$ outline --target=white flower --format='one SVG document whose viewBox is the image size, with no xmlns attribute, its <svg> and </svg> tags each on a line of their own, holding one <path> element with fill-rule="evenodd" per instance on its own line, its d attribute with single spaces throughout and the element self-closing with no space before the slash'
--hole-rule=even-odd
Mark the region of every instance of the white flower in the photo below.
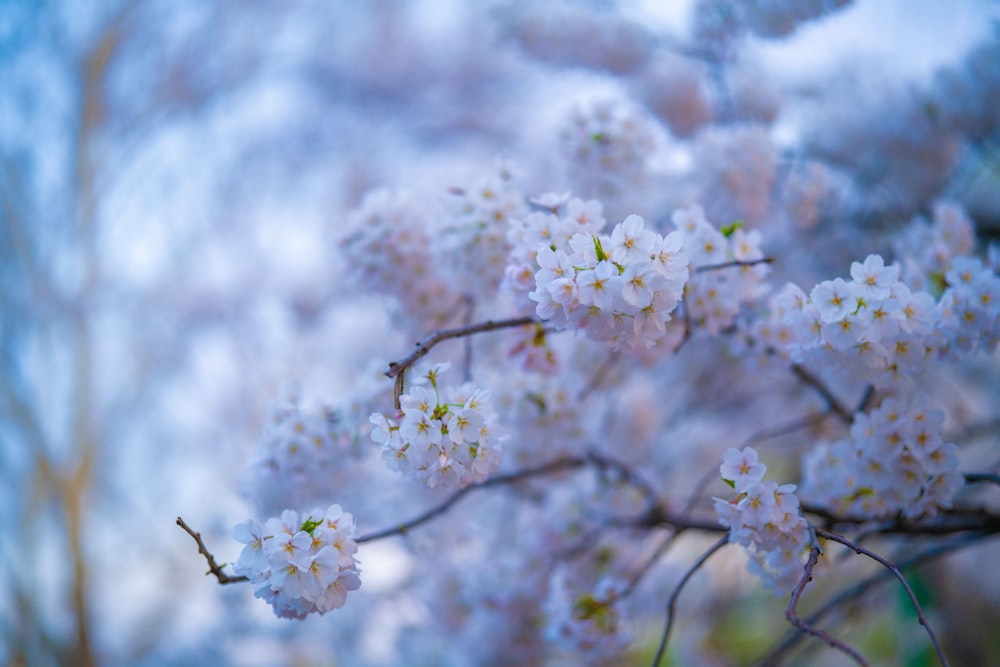
<svg viewBox="0 0 1000 667">
<path fill-rule="evenodd" d="M 761 481 L 766 471 L 765 465 L 759 462 L 757 453 L 752 447 L 746 447 L 742 450 L 731 448 L 724 453 L 723 462 L 720 468 L 720 473 L 723 479 L 733 482 L 735 490 L 739 493 L 745 492 L 751 483 Z"/>
<path fill-rule="evenodd" d="M 864 263 L 852 262 L 850 273 L 856 284 L 861 285 L 861 293 L 864 297 L 872 299 L 884 299 L 889 296 L 891 287 L 899 280 L 899 268 L 895 266 L 885 266 L 883 258 L 879 255 L 871 254 L 866 257 Z"/>
<path fill-rule="evenodd" d="M 268 556 L 268 568 L 241 567 L 253 584 L 256 596 L 270 603 L 278 617 L 300 619 L 314 611 L 322 613 L 344 605 L 347 592 L 360 586 L 356 562 L 352 555 L 357 551 L 353 516 L 342 511 L 339 505 L 332 505 L 322 515 L 317 509 L 299 525 L 297 512 L 287 510 L 278 518 L 269 519 L 266 524 L 275 534 L 260 536 L 259 526 L 252 520 L 236 526 L 234 533 L 240 541 L 249 539 L 248 546 L 255 548 L 255 540 L 259 539 L 262 544 L 260 551 Z"/>
</svg>

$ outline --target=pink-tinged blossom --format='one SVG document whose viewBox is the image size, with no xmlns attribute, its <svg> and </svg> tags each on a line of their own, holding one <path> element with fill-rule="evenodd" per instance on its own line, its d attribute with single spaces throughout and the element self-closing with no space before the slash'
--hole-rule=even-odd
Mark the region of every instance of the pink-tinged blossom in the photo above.
<svg viewBox="0 0 1000 667">
<path fill-rule="evenodd" d="M 801 577 L 803 560 L 809 544 L 807 521 L 801 516 L 795 485 L 779 485 L 771 480 L 763 480 L 767 468 L 759 462 L 756 451 L 749 446 L 741 450 L 731 448 L 725 452 L 720 471 L 723 479 L 733 483 L 737 496 L 730 501 L 715 497 L 714 506 L 720 524 L 730 529 L 729 540 L 746 548 L 749 558 L 748 569 L 763 580 L 765 584 L 777 594 L 787 593 Z"/>
<path fill-rule="evenodd" d="M 666 334 L 666 323 L 682 297 L 687 276 L 687 259 L 679 236 L 671 236 L 669 240 L 645 228 L 641 217 L 633 215 L 615 227 L 611 235 L 576 233 L 553 250 L 539 249 L 534 291 L 528 297 L 536 303 L 536 315 L 554 326 L 568 325 L 580 330 L 592 339 L 610 342 L 616 347 L 627 344 L 634 348 L 651 347 Z"/>
<path fill-rule="evenodd" d="M 860 286 L 859 291 L 866 299 L 886 299 L 890 294 L 891 288 L 899 280 L 899 268 L 895 266 L 885 266 L 883 258 L 879 255 L 872 254 L 867 256 L 863 263 L 853 262 L 850 270 L 851 276 L 855 283 Z"/>
<path fill-rule="evenodd" d="M 262 545 L 260 552 L 268 555 L 268 568 L 254 567 L 240 568 L 254 585 L 255 595 L 269 603 L 278 617 L 301 619 L 313 612 L 324 613 L 344 605 L 347 592 L 360 586 L 357 564 L 353 556 L 357 550 L 354 518 L 336 505 L 332 505 L 324 512 L 313 510 L 299 525 L 297 512 L 286 510 L 280 518 L 270 518 L 265 525 L 277 529 L 275 533 L 261 536 L 256 522 L 248 521 L 233 530 L 238 540 L 249 539 L 248 546 L 254 545 L 258 538 Z"/>
<path fill-rule="evenodd" d="M 433 487 L 455 488 L 484 479 L 499 467 L 502 451 L 503 430 L 496 424 L 497 416 L 490 403 L 490 392 L 467 384 L 456 387 L 440 385 L 439 378 L 446 368 L 438 367 L 438 371 L 428 378 L 430 388 L 416 387 L 400 397 L 400 405 L 411 405 L 415 408 L 404 412 L 398 427 L 398 437 L 386 440 L 377 428 L 373 433 L 373 441 L 380 446 L 382 458 L 389 468 Z M 376 412 L 369 420 L 380 425 L 384 417 Z"/>
<path fill-rule="evenodd" d="M 742 450 L 731 448 L 724 453 L 722 466 L 720 468 L 720 473 L 723 479 L 733 482 L 735 490 L 739 493 L 745 492 L 750 483 L 761 481 L 766 471 L 766 466 L 759 462 L 757 453 L 752 447 L 746 447 Z"/>
</svg>

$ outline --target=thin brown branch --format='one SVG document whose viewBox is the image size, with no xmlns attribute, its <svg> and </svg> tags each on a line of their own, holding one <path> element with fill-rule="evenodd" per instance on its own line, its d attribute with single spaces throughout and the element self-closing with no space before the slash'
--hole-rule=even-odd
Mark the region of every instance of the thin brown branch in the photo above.
<svg viewBox="0 0 1000 667">
<path fill-rule="evenodd" d="M 944 511 L 937 516 L 915 521 L 900 517 L 893 518 L 876 525 L 868 531 L 868 535 L 920 535 L 924 536 L 952 534 L 966 532 L 1000 533 L 1000 515 L 992 513 L 983 508 L 963 508 Z M 823 519 L 823 525 L 828 529 L 839 526 L 872 524 L 872 518 L 868 516 L 837 515 L 826 508 L 806 504 L 801 507 L 803 512 Z"/>
<path fill-rule="evenodd" d="M 728 533 L 713 544 L 709 549 L 705 551 L 693 565 L 686 572 L 671 593 L 666 606 L 666 621 L 657 650 L 652 663 L 652 667 L 658 667 L 664 657 L 675 618 L 675 610 L 677 601 L 683 589 L 696 572 L 703 566 L 708 559 L 728 543 Z"/>
<path fill-rule="evenodd" d="M 851 411 L 845 407 L 839 401 L 819 378 L 814 375 L 799 364 L 793 364 L 791 368 L 797 377 L 805 384 L 816 390 L 824 400 L 831 411 L 837 415 L 844 422 L 850 424 L 853 418 Z"/>
<path fill-rule="evenodd" d="M 735 267 L 749 267 L 761 264 L 769 264 L 774 262 L 776 258 L 770 257 L 765 257 L 754 260 L 736 260 L 720 263 L 694 267 L 694 271 L 698 273 Z"/>
<path fill-rule="evenodd" d="M 419 515 L 394 527 L 377 531 L 360 536 L 356 541 L 360 543 L 370 542 L 396 535 L 403 535 L 410 530 L 430 521 L 446 512 L 460 500 L 472 492 L 494 487 L 509 485 L 528 479 L 583 467 L 587 465 L 588 459 L 573 457 L 564 457 L 539 466 L 489 478 L 481 482 L 471 484 L 455 492 L 442 503 Z"/>
<path fill-rule="evenodd" d="M 834 611 L 850 601 L 859 598 L 878 585 L 890 580 L 893 576 L 891 572 L 883 570 L 870 576 L 830 599 L 808 617 L 806 622 L 810 624 L 817 623 Z M 977 543 L 991 536 L 987 534 L 975 534 L 934 546 L 898 563 L 897 567 L 902 571 L 922 564 L 928 561 Z M 781 643 L 756 663 L 756 667 L 774 667 L 780 664 L 785 655 L 803 640 L 805 635 L 793 630 Z"/>
<path fill-rule="evenodd" d="M 835 541 L 853 550 L 858 554 L 863 554 L 879 563 L 893 574 L 904 588 L 917 614 L 919 623 L 924 627 L 933 645 L 943 667 L 949 667 L 949 663 L 932 628 L 924 614 L 920 605 L 912 589 L 901 572 L 896 565 L 879 555 L 840 535 L 817 528 L 816 533 L 823 538 Z"/>
<path fill-rule="evenodd" d="M 489 478 L 481 482 L 471 484 L 455 492 L 440 504 L 415 517 L 396 526 L 360 536 L 357 540 L 358 543 L 370 542 L 396 535 L 403 535 L 410 530 L 426 523 L 445 513 L 463 498 L 472 492 L 490 488 L 511 485 L 529 479 L 582 468 L 589 466 L 601 471 L 614 471 L 623 479 L 640 490 L 650 501 L 650 507 L 640 520 L 622 524 L 629 527 L 648 527 L 652 525 L 650 517 L 654 516 L 661 520 L 662 516 L 658 511 L 658 501 L 652 488 L 643 480 L 626 464 L 596 453 L 590 453 L 581 457 L 561 457 L 544 464 Z"/>
<path fill-rule="evenodd" d="M 616 350 L 612 350 L 601 364 L 585 387 L 577 394 L 577 401 L 583 401 L 593 393 L 604 380 L 607 376 L 609 372 L 620 359 L 620 353 Z"/>
<path fill-rule="evenodd" d="M 408 369 L 431 350 L 436 345 L 446 340 L 468 336 L 478 333 L 527 325 L 538 322 L 535 317 L 529 316 L 503 320 L 493 320 L 432 332 L 416 343 L 414 351 L 400 360 L 389 364 L 389 370 L 384 373 L 388 378 L 394 378 Z"/>
<path fill-rule="evenodd" d="M 799 617 L 797 611 L 797 607 L 806 586 L 812 579 L 812 574 L 821 551 L 815 543 L 811 548 L 807 562 L 804 567 L 803 575 L 793 591 L 786 612 L 786 617 L 789 622 L 802 633 L 822 640 L 830 646 L 846 654 L 863 667 L 870 667 L 868 662 L 855 649 Z"/>
<path fill-rule="evenodd" d="M 181 517 L 177 517 L 176 523 L 196 541 L 200 552 L 206 559 L 209 566 L 209 571 L 205 573 L 214 575 L 220 585 L 246 582 L 250 580 L 244 576 L 236 576 L 228 575 L 222 571 L 222 566 L 218 565 L 214 557 L 207 549 L 201 537 L 200 533 L 196 532 L 185 523 Z"/>
<path fill-rule="evenodd" d="M 991 483 L 1000 486 L 1000 474 L 990 473 L 964 473 L 963 476 L 967 484 L 980 483 Z"/>
</svg>

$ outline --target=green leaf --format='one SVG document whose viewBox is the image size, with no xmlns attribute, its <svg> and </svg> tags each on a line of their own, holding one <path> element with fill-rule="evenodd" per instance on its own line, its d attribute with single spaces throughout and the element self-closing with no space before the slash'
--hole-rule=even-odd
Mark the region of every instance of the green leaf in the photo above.
<svg viewBox="0 0 1000 667">
<path fill-rule="evenodd" d="M 301 531 L 305 531 L 311 535 L 313 535 L 314 530 L 322 524 L 324 520 L 315 520 L 310 516 L 303 522 L 300 528 Z"/>
<path fill-rule="evenodd" d="M 744 227 L 743 221 L 737 220 L 730 224 L 725 226 L 721 227 L 720 231 L 724 237 L 729 238 L 738 230 Z"/>
<path fill-rule="evenodd" d="M 608 259 L 607 255 L 603 249 L 599 237 L 596 235 L 592 235 L 593 240 L 595 249 L 596 256 L 599 261 L 603 261 Z"/>
</svg>

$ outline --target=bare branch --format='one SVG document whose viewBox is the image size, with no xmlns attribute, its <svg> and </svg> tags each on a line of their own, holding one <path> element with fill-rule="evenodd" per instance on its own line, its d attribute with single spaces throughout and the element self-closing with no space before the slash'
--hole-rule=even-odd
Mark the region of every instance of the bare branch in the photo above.
<svg viewBox="0 0 1000 667">
<path fill-rule="evenodd" d="M 916 612 L 919 622 L 925 629 L 943 666 L 949 667 L 949 663 L 934 632 L 925 616 L 917 599 L 912 589 L 896 565 L 877 554 L 842 536 L 822 529 L 816 529 L 817 535 L 837 542 L 853 550 L 859 554 L 863 554 L 881 564 L 892 573 L 905 589 Z"/>
<path fill-rule="evenodd" d="M 760 264 L 769 264 L 774 262 L 776 258 L 770 257 L 766 257 L 755 260 L 735 260 L 722 263 L 698 266 L 694 267 L 694 271 L 698 273 L 736 267 L 748 267 Z"/>
<path fill-rule="evenodd" d="M 793 364 L 792 369 L 796 376 L 805 384 L 815 389 L 822 397 L 832 412 L 836 414 L 840 419 L 846 423 L 851 423 L 853 416 L 851 412 L 838 401 L 838 400 L 820 379 L 798 364 Z"/>
<path fill-rule="evenodd" d="M 889 571 L 879 571 L 830 599 L 823 605 L 809 616 L 806 623 L 815 624 L 849 601 L 860 597 L 879 584 L 886 582 L 894 575 Z M 990 535 L 987 534 L 976 534 L 936 545 L 896 565 L 901 571 L 924 563 L 933 559 L 979 542 Z M 783 657 L 804 638 L 804 634 L 794 631 L 785 637 L 781 644 L 756 663 L 757 667 L 771 667 L 779 664 Z"/>
<path fill-rule="evenodd" d="M 196 532 L 185 523 L 181 517 L 177 517 L 176 523 L 195 540 L 199 548 L 199 553 L 205 556 L 209 566 L 209 571 L 205 574 L 211 574 L 215 576 L 220 585 L 246 582 L 250 580 L 245 576 L 236 576 L 228 575 L 222 571 L 222 566 L 218 565 L 213 555 L 209 552 L 204 544 L 200 534 Z"/>
<path fill-rule="evenodd" d="M 541 465 L 491 477 L 481 482 L 471 484 L 455 492 L 440 504 L 417 516 L 396 526 L 364 535 L 356 539 L 358 543 L 370 542 L 396 535 L 403 535 L 410 530 L 430 521 L 446 512 L 460 500 L 472 492 L 489 488 L 511 485 L 528 479 L 591 466 L 599 470 L 614 470 L 627 482 L 642 491 L 649 501 L 651 506 L 640 520 L 622 524 L 629 527 L 649 527 L 665 519 L 659 511 L 658 500 L 652 488 L 627 465 L 602 455 L 591 453 L 581 457 L 562 457 Z"/>
<path fill-rule="evenodd" d="M 728 533 L 713 544 L 710 548 L 703 553 L 699 558 L 687 571 L 672 591 L 667 603 L 666 614 L 666 623 L 655 655 L 652 663 L 653 667 L 659 666 L 665 654 L 674 620 L 676 603 L 681 592 L 691 578 L 705 563 L 709 558 L 727 544 L 729 538 Z"/>
<path fill-rule="evenodd" d="M 434 346 L 446 340 L 472 335 L 478 333 L 527 325 L 539 322 L 533 316 L 525 316 L 504 320 L 489 320 L 484 322 L 431 332 L 423 339 L 416 343 L 416 349 L 401 360 L 389 364 L 390 369 L 384 373 L 388 378 L 394 378 L 408 369 L 417 361 L 428 353 Z"/>
<path fill-rule="evenodd" d="M 991 483 L 1000 486 L 1000 474 L 990 473 L 963 473 L 966 483 L 972 484 L 973 483 Z"/>
<path fill-rule="evenodd" d="M 803 575 L 793 591 L 786 612 L 786 618 L 796 628 L 807 635 L 821 639 L 833 648 L 839 650 L 852 658 L 855 662 L 863 667 L 870 667 L 868 662 L 855 649 L 835 638 L 828 633 L 801 619 L 797 613 L 797 605 L 806 586 L 812 579 L 812 574 L 820 553 L 818 545 L 814 544 L 810 549 L 808 560 L 804 567 Z"/>
<path fill-rule="evenodd" d="M 562 471 L 580 468 L 587 464 L 587 459 L 580 458 L 566 457 L 533 468 L 529 468 L 504 475 L 498 475 L 487 479 L 481 482 L 471 484 L 459 490 L 450 496 L 442 503 L 410 520 L 404 522 L 394 527 L 378 531 L 361 536 L 356 540 L 359 544 L 374 541 L 396 535 L 403 535 L 410 530 L 430 521 L 446 512 L 460 500 L 472 492 L 488 488 L 509 485 L 531 478 L 547 475 Z"/>
</svg>

